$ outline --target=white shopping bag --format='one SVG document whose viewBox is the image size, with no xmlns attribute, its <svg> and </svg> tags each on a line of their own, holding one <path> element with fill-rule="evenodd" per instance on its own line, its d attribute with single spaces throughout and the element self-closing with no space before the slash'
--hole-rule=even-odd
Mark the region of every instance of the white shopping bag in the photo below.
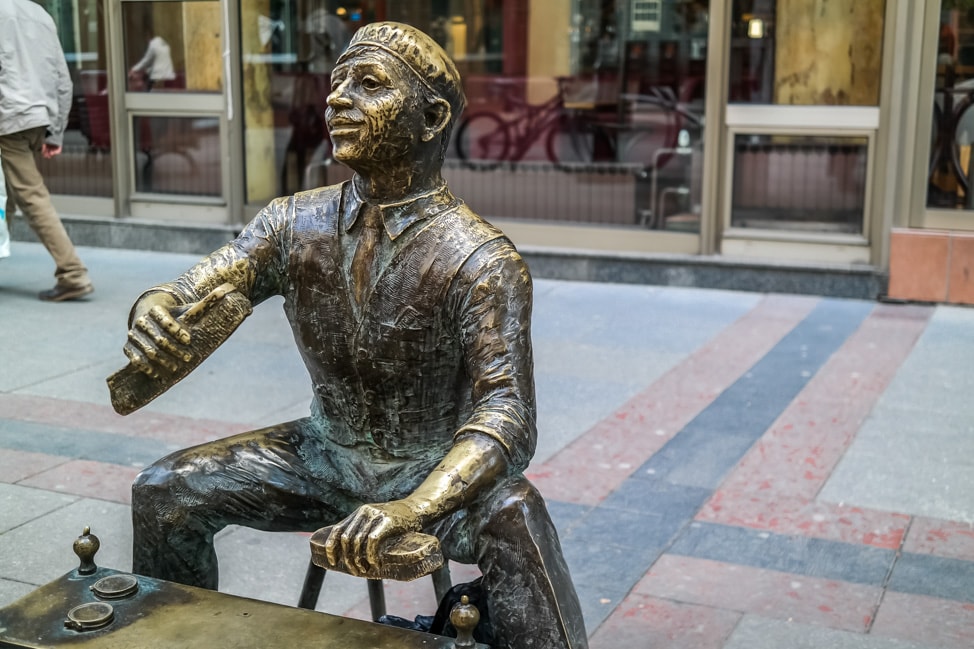
<svg viewBox="0 0 974 649">
<path fill-rule="evenodd" d="M 0 258 L 4 258 L 10 256 L 10 236 L 5 212 L 6 202 L 6 188 L 2 168 L 0 168 Z"/>
</svg>

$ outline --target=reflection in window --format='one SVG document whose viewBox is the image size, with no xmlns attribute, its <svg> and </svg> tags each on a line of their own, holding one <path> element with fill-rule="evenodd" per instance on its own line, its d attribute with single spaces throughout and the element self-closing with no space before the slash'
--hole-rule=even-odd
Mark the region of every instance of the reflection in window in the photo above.
<svg viewBox="0 0 974 649">
<path fill-rule="evenodd" d="M 220 92 L 222 88 L 223 64 L 220 40 L 222 18 L 220 3 L 215 0 L 196 0 L 179 2 L 122 2 L 125 44 L 124 49 L 128 75 L 126 89 L 130 92 L 167 91 Z"/>
<path fill-rule="evenodd" d="M 44 1 L 39 2 L 54 18 L 74 87 L 73 101 L 63 142 L 62 154 L 52 159 L 38 158 L 38 166 L 51 193 L 58 194 L 103 197 L 112 197 L 112 165 L 109 153 L 110 147 L 108 103 L 104 4 L 98 0 L 75 0 L 71 2 Z"/>
<path fill-rule="evenodd" d="M 333 61 L 356 28 L 378 19 L 410 23 L 430 34 L 456 62 L 469 105 L 454 128 L 444 172 L 455 191 L 484 214 L 513 218 L 599 223 L 696 231 L 699 227 L 703 122 L 709 7 L 707 0 L 686 0 L 679 3 L 625 0 L 582 0 L 528 3 L 517 0 L 406 0 L 362 5 L 373 9 L 354 12 L 331 0 L 296 0 L 278 3 L 245 0 L 241 3 L 247 200 L 257 204 L 301 189 L 338 182 L 350 174 L 332 159 L 323 116 Z"/>
<path fill-rule="evenodd" d="M 293 193 L 309 185 L 307 178 L 314 177 L 330 159 L 330 145 L 324 123 L 325 100 L 330 90 L 330 73 L 355 30 L 360 26 L 377 18 L 375 14 L 323 0 L 297 0 L 269 3 L 262 0 L 242 0 L 241 5 L 241 35 L 244 85 L 243 99 L 247 180 L 246 201 L 260 204 L 277 196 Z"/>
<path fill-rule="evenodd" d="M 136 166 L 135 188 L 139 192 L 221 197 L 222 176 L 219 119 L 214 117 L 182 117 L 134 116 L 133 121 L 133 137 Z"/>
<path fill-rule="evenodd" d="M 864 137 L 748 135 L 735 136 L 734 157 L 734 177 L 731 222 L 732 227 L 835 233 L 860 234 L 863 230 L 868 140 Z"/>
<path fill-rule="evenodd" d="M 885 0 L 861 0 L 825 3 L 820 0 L 733 0 L 731 42 L 729 101 L 740 103 L 798 105 L 843 105 L 878 106 L 881 73 L 881 53 L 885 8 Z"/>
<path fill-rule="evenodd" d="M 972 143 L 974 139 L 974 79 L 974 11 L 957 9 L 941 11 L 936 68 L 936 83 L 934 92 L 927 202 L 928 207 L 958 209 L 974 209 L 974 171 L 971 164 Z"/>
</svg>

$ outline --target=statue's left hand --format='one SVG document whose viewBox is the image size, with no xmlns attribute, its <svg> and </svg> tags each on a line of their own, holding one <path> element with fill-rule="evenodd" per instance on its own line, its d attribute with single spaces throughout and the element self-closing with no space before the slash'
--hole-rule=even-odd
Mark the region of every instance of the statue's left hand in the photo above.
<svg viewBox="0 0 974 649">
<path fill-rule="evenodd" d="M 381 549 L 388 540 L 410 531 L 421 531 L 419 515 L 407 501 L 399 500 L 386 503 L 362 505 L 348 517 L 334 526 L 325 546 L 326 555 L 332 564 L 336 564 L 339 556 L 343 558 L 346 566 L 355 576 L 361 576 L 367 573 L 371 567 L 378 567 L 381 563 Z"/>
</svg>

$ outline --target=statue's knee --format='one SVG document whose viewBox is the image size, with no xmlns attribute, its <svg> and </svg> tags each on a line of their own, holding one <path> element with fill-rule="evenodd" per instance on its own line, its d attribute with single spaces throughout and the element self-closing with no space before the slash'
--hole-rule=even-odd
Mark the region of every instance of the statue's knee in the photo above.
<svg viewBox="0 0 974 649">
<path fill-rule="evenodd" d="M 522 476 L 511 479 L 499 487 L 493 494 L 493 500 L 488 509 L 490 513 L 489 519 L 498 521 L 505 525 L 515 522 L 538 518 L 547 519 L 547 512 L 543 498 L 538 490 L 526 478 Z"/>
<path fill-rule="evenodd" d="M 177 476 L 168 465 L 154 464 L 141 471 L 134 480 L 132 486 L 132 507 L 137 510 L 144 507 L 154 507 L 156 503 L 173 500 L 173 484 Z"/>
</svg>

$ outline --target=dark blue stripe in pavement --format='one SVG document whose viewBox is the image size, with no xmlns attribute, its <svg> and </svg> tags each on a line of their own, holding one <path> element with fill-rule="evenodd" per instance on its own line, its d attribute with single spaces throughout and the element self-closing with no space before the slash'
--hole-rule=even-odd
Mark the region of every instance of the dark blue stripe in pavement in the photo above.
<svg viewBox="0 0 974 649">
<path fill-rule="evenodd" d="M 668 551 L 674 554 L 796 574 L 812 577 L 876 586 L 883 585 L 896 557 L 896 552 L 873 547 L 798 536 L 776 534 L 763 531 L 717 524 L 693 522 Z"/>
<path fill-rule="evenodd" d="M 144 466 L 175 450 L 167 444 L 154 440 L 129 437 L 123 435 L 61 428 L 30 422 L 0 419 L 0 448 L 30 452 L 130 466 Z"/>
<path fill-rule="evenodd" d="M 829 358 L 861 324 L 874 305 L 856 301 L 824 300 L 749 371 L 726 390 L 644 464 L 637 473 L 653 475 L 673 483 L 713 490 L 740 460 Z"/>
<path fill-rule="evenodd" d="M 889 585 L 890 590 L 917 595 L 923 595 L 959 601 L 974 603 L 974 562 L 909 553 L 903 553 L 896 563 Z"/>
</svg>

